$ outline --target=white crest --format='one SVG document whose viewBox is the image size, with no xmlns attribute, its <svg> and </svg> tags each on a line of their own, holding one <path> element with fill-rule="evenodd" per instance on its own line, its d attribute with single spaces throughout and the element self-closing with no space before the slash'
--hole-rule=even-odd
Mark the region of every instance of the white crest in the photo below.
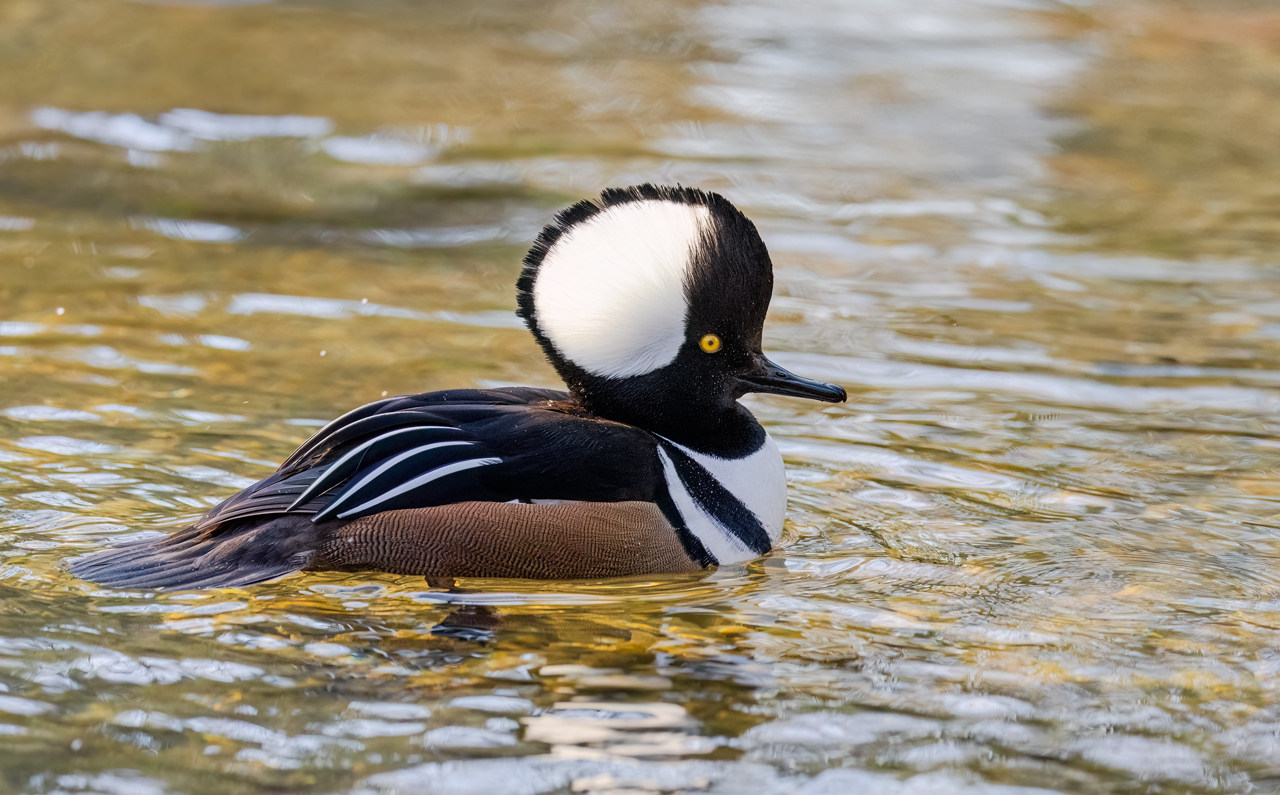
<svg viewBox="0 0 1280 795">
<path fill-rule="evenodd" d="M 625 377 L 645 374 L 673 362 L 684 340 L 687 305 L 684 293 L 686 275 L 694 250 L 711 221 L 707 207 L 660 200 L 644 200 L 612 206 L 570 229 L 550 247 L 539 268 L 532 292 L 538 326 L 562 356 L 596 376 Z"/>
</svg>

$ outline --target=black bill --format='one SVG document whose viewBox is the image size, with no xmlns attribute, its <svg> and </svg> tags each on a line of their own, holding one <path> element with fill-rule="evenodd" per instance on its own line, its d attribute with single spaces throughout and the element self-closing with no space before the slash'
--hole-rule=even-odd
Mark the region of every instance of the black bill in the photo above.
<svg viewBox="0 0 1280 795">
<path fill-rule="evenodd" d="M 739 378 L 744 393 L 764 393 L 811 399 L 827 402 L 843 402 L 848 398 L 845 389 L 837 385 L 805 378 L 792 373 L 766 358 L 762 353 L 755 356 L 753 371 Z"/>
</svg>

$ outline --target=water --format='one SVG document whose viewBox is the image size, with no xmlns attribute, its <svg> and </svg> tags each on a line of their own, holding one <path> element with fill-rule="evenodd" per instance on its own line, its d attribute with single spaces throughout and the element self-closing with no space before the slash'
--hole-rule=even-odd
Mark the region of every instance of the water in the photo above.
<svg viewBox="0 0 1280 795">
<path fill-rule="evenodd" d="M 1280 287 L 1274 275 L 1278 10 L 1272 4 L 889 0 L 413 3 L 151 3 L 0 2 L 0 662 L 0 791 L 20 793 L 684 793 L 1176 793 L 1280 791 L 1280 396 Z M 175 529 L 270 470 L 323 421 L 381 395 L 472 385 L 557 383 L 510 311 L 522 249 L 555 209 L 605 187 L 649 180 L 719 189 L 758 221 L 778 268 L 767 346 L 783 364 L 849 388 L 844 406 L 750 397 L 786 456 L 791 498 L 786 546 L 764 560 L 703 575 L 595 583 L 467 582 L 471 594 L 445 594 L 407 576 L 309 574 L 246 590 L 166 594 L 103 590 L 65 574 L 64 560 L 118 540 Z"/>
</svg>

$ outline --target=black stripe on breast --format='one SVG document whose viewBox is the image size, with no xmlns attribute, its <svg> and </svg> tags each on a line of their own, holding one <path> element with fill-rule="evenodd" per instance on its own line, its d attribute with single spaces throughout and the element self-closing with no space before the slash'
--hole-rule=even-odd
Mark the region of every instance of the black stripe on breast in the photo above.
<svg viewBox="0 0 1280 795">
<path fill-rule="evenodd" d="M 719 561 L 709 552 L 698 538 L 687 527 L 683 518 L 665 486 L 657 490 L 655 502 L 675 532 L 688 557 L 703 568 L 713 565 L 719 565 Z"/>
<path fill-rule="evenodd" d="M 772 548 L 772 541 L 759 519 L 744 503 L 725 487 L 705 468 L 674 445 L 661 441 L 660 443 L 672 462 L 678 476 L 697 504 L 756 554 L 763 555 Z"/>
</svg>

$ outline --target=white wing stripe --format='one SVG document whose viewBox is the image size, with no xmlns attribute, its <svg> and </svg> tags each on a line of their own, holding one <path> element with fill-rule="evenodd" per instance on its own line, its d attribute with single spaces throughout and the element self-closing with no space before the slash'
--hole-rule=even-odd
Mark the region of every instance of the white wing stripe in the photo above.
<svg viewBox="0 0 1280 795">
<path fill-rule="evenodd" d="M 464 445 L 472 445 L 472 442 L 460 441 L 448 441 L 429 444 L 415 448 L 400 454 L 388 460 L 356 483 L 345 489 L 343 495 L 317 516 L 334 512 L 344 502 L 352 495 L 383 473 L 409 458 L 427 451 L 444 447 Z"/>
<path fill-rule="evenodd" d="M 342 466 L 354 457 L 362 453 L 375 443 L 402 433 L 419 430 L 435 428 L 443 428 L 447 426 L 413 426 L 405 428 L 397 429 L 380 435 L 361 444 L 343 456 L 305 490 L 285 511 L 290 511 L 302 504 L 323 485 L 327 485 L 330 481 L 329 475 L 340 470 Z"/>
<path fill-rule="evenodd" d="M 472 468 L 501 463 L 502 459 L 498 458 L 475 459 L 463 460 L 439 467 L 404 483 L 389 491 L 383 493 L 359 506 L 339 514 L 338 518 L 345 518 L 353 514 L 361 512 L 380 503 L 442 477 Z"/>
</svg>

